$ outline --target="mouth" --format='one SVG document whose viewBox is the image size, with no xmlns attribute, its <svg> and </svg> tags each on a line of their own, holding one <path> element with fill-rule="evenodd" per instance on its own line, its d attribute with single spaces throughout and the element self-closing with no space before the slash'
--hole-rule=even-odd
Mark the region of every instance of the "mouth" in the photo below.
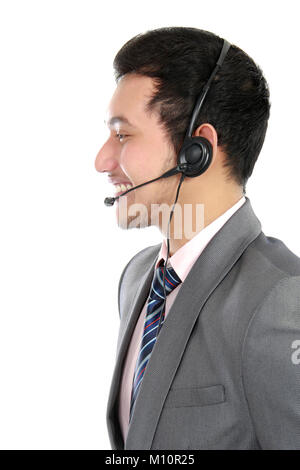
<svg viewBox="0 0 300 470">
<path fill-rule="evenodd" d="M 127 183 L 125 184 L 114 184 L 114 197 L 116 197 L 120 195 L 133 187 L 133 185 Z"/>
</svg>

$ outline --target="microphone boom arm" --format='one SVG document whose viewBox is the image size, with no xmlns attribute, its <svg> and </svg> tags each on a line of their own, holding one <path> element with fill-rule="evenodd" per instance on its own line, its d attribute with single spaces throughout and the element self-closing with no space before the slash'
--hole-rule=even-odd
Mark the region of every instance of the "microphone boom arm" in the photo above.
<svg viewBox="0 0 300 470">
<path fill-rule="evenodd" d="M 130 192 L 143 186 L 156 181 L 162 178 L 166 178 L 172 176 L 181 172 L 185 170 L 187 165 L 185 164 L 181 164 L 177 166 L 166 172 L 162 175 L 156 178 L 141 184 L 137 186 L 133 187 L 128 190 L 127 190 L 118 196 L 114 197 L 109 197 L 105 198 L 104 203 L 107 206 L 112 206 L 116 200 Z"/>
</svg>

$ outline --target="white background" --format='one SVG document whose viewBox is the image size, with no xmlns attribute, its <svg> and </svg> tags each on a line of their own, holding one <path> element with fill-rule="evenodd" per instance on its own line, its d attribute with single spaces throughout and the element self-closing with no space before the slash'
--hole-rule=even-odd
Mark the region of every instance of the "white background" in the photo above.
<svg viewBox="0 0 300 470">
<path fill-rule="evenodd" d="M 119 321 L 117 306 L 117 287 L 122 268 L 139 249 L 161 242 L 160 233 L 155 229 L 122 231 L 116 227 L 115 210 L 103 206 L 104 196 L 112 194 L 105 177 L 94 170 L 94 159 L 107 134 L 103 122 L 110 97 L 115 87 L 112 65 L 115 54 L 126 41 L 140 32 L 164 26 L 191 26 L 211 31 L 239 46 L 261 66 L 270 86 L 272 109 L 265 144 L 247 187 L 247 194 L 266 234 L 282 239 L 293 252 L 300 256 L 298 211 L 299 193 L 299 68 L 298 1 L 189 1 L 163 0 L 106 2 L 98 0 L 1 1 L 0 6 L 0 196 L 1 200 L 0 287 L 0 447 L 6 449 L 110 449 L 105 417 L 108 394 L 114 365 Z"/>
</svg>

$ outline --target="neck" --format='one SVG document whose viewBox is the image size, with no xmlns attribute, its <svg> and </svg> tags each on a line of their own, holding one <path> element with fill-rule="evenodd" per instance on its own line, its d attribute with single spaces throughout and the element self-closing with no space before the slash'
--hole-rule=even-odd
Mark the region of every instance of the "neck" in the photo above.
<svg viewBox="0 0 300 470">
<path fill-rule="evenodd" d="M 217 188 L 214 192 L 204 191 L 199 195 L 192 186 L 186 185 L 181 187 L 183 190 L 179 197 L 170 223 L 169 234 L 170 257 L 193 237 L 225 212 L 241 199 L 243 192 L 241 186 L 231 185 L 216 186 Z M 159 227 L 163 234 L 167 239 L 167 226 Z"/>
</svg>

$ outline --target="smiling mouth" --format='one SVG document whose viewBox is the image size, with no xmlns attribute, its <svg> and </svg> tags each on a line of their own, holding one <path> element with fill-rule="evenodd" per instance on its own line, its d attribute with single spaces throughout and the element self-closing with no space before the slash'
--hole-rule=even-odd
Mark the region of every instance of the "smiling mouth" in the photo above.
<svg viewBox="0 0 300 470">
<path fill-rule="evenodd" d="M 117 196 L 130 189 L 134 186 L 130 184 L 115 184 L 114 186 L 115 194 L 113 195 Z"/>
</svg>

